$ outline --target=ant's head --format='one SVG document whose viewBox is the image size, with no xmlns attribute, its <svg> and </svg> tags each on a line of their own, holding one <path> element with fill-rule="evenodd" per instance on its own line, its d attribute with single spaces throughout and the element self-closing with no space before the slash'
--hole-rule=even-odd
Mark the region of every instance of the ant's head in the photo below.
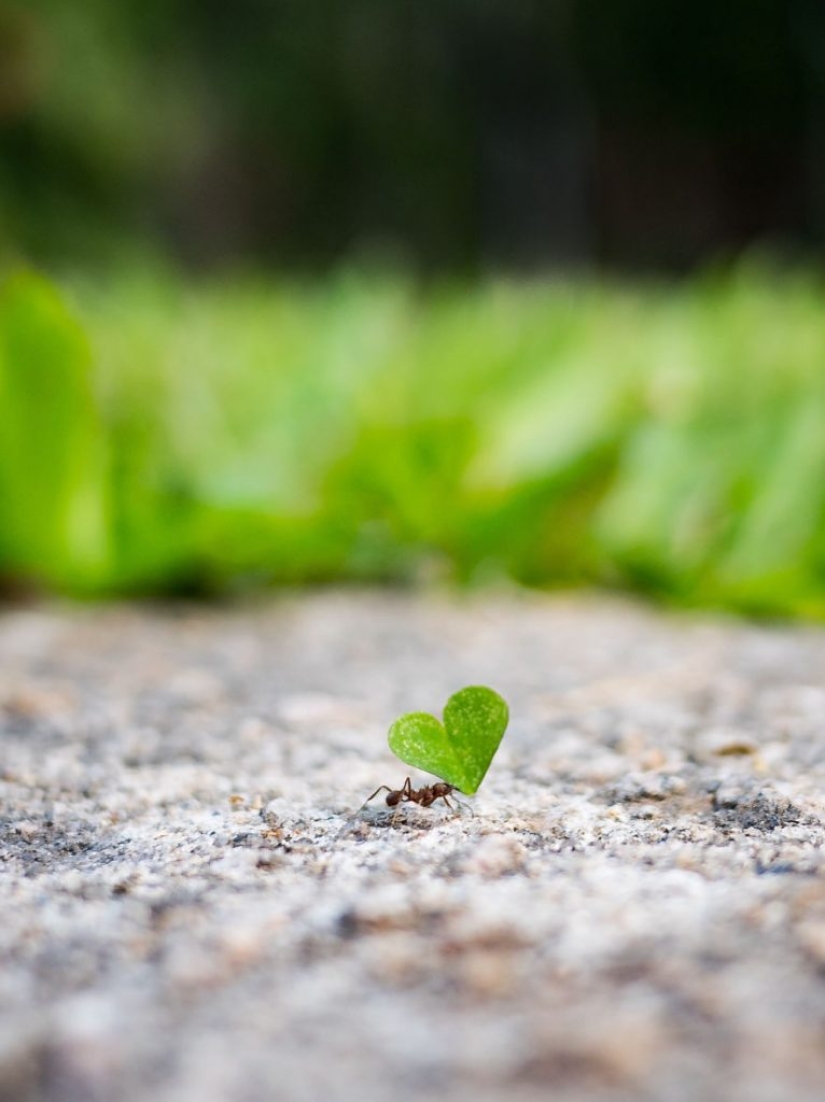
<svg viewBox="0 0 825 1102">
<path fill-rule="evenodd" d="M 391 807 L 398 805 L 401 801 L 403 795 L 402 791 L 398 790 L 396 791 L 390 791 L 386 797 L 386 804 Z"/>
</svg>

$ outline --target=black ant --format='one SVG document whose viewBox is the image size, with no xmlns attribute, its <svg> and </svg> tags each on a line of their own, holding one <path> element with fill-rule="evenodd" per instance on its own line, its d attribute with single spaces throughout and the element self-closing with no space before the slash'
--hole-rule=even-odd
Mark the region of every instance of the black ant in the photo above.
<svg viewBox="0 0 825 1102">
<path fill-rule="evenodd" d="M 395 807 L 404 802 L 412 802 L 424 808 L 431 807 L 436 800 L 441 799 L 451 809 L 455 809 L 449 798 L 451 794 L 457 791 L 456 787 L 445 782 L 438 782 L 430 786 L 424 786 L 413 790 L 409 776 L 400 790 L 394 790 L 385 785 L 379 786 L 365 802 L 364 806 L 383 790 L 388 791 L 385 801 L 388 807 Z"/>
</svg>

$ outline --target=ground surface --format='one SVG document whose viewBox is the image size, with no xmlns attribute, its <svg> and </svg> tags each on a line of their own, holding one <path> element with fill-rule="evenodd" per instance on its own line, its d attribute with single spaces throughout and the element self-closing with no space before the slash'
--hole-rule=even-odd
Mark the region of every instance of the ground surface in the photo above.
<svg viewBox="0 0 825 1102">
<path fill-rule="evenodd" d="M 825 632 L 671 616 L 597 598 L 494 597 L 464 602 L 335 592 L 235 610 L 36 609 L 0 615 L 0 1099 L 4 1102 L 307 1102 L 343 1100 L 725 1099 L 807 1102 L 825 1097 Z M 477 681 L 496 686 L 511 702 L 512 725 L 470 814 L 410 808 L 393 819 L 379 799 L 359 815 L 358 805 L 380 783 L 401 784 L 407 771 L 386 750 L 385 728 L 404 709 L 438 710 L 452 690 Z"/>
</svg>

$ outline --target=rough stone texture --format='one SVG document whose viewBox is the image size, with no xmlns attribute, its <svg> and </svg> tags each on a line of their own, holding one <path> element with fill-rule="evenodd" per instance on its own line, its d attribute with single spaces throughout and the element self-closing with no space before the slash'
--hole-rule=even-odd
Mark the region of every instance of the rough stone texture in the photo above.
<svg viewBox="0 0 825 1102">
<path fill-rule="evenodd" d="M 33 609 L 0 615 L 0 1096 L 2 1102 L 307 1102 L 346 1100 L 730 1099 L 745 1102 L 819 1102 L 825 1088 L 825 632 L 664 614 L 600 598 L 488 597 L 463 601 L 370 593 L 329 593 L 233 609 Z M 471 810 L 358 807 L 379 783 L 400 786 L 407 772 L 386 750 L 385 728 L 404 709 L 439 710 L 452 690 L 478 682 L 491 684 L 511 701 L 512 725 Z"/>
</svg>

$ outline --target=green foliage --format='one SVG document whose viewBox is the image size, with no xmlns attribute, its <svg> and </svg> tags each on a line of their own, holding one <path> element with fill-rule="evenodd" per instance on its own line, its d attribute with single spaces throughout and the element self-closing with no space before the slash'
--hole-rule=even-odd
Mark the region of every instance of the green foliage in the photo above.
<svg viewBox="0 0 825 1102">
<path fill-rule="evenodd" d="M 594 583 L 635 588 L 681 603 L 714 604 L 763 613 L 825 615 L 825 292 L 816 274 L 782 274 L 752 266 L 670 287 L 547 283 L 417 287 L 402 278 L 367 278 L 348 273 L 308 283 L 248 279 L 190 284 L 158 271 L 65 288 L 71 310 L 45 281 L 27 274 L 8 281 L 0 296 L 0 573 L 37 580 L 62 592 L 218 593 L 266 584 L 348 580 L 477 582 L 506 578 L 537 585 Z"/>
<path fill-rule="evenodd" d="M 435 775 L 468 795 L 475 794 L 499 746 L 509 721 L 508 706 L 501 696 L 487 687 L 466 687 L 452 695 L 445 706 L 443 723 L 429 713 L 412 713 L 404 715 L 394 722 L 388 734 L 389 745 L 394 754 L 407 764 Z"/>
<path fill-rule="evenodd" d="M 0 574 L 30 576 L 56 585 L 83 588 L 107 569 L 106 491 L 100 413 L 91 388 L 89 348 L 81 328 L 67 312 L 56 292 L 44 281 L 26 273 L 8 281 L 0 294 Z"/>
</svg>

